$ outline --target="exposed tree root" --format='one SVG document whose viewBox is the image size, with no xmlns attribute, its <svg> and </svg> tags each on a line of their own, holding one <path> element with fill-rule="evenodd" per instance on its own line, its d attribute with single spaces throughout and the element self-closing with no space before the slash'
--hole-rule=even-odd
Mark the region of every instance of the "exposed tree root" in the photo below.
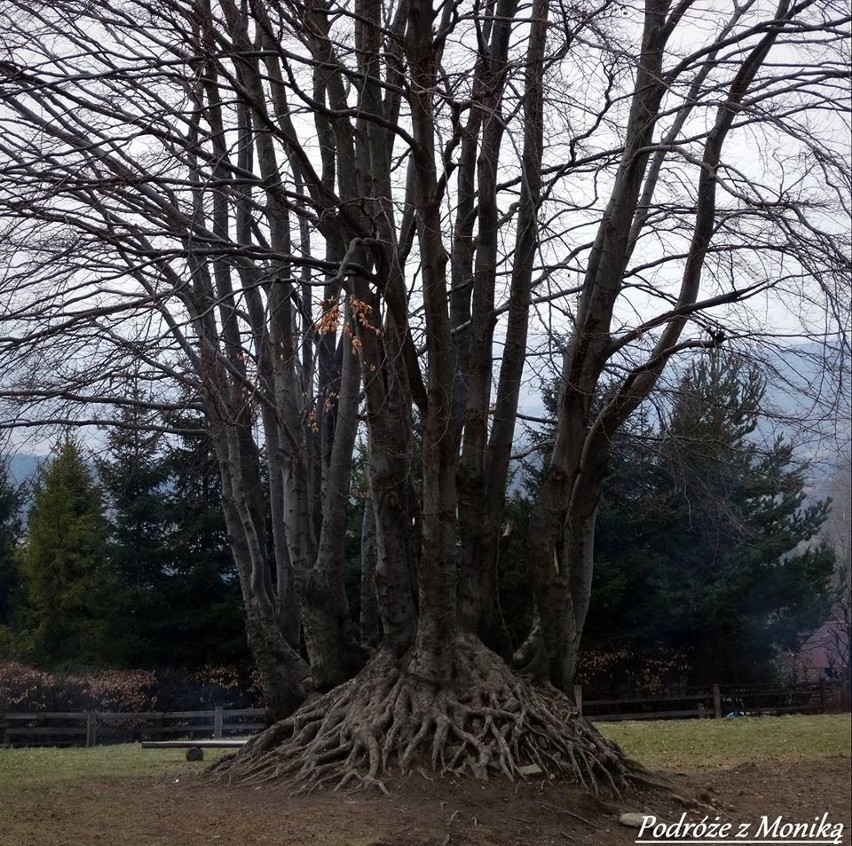
<svg viewBox="0 0 852 846">
<path fill-rule="evenodd" d="M 534 764 L 549 778 L 569 780 L 596 792 L 603 786 L 618 794 L 630 782 L 644 782 L 646 774 L 584 720 L 566 696 L 552 688 L 534 687 L 475 639 L 462 634 L 456 643 L 454 684 L 440 691 L 405 672 L 404 663 L 387 653 L 378 653 L 354 679 L 311 701 L 252 740 L 240 752 L 212 767 L 213 776 L 241 783 L 258 783 L 273 780 L 288 782 L 297 790 L 309 790 L 332 782 L 337 788 L 372 786 L 385 790 L 380 776 L 392 766 L 404 772 L 423 766 L 442 773 L 466 773 L 482 780 L 499 773 L 512 780 L 523 776 L 521 768 Z"/>
</svg>

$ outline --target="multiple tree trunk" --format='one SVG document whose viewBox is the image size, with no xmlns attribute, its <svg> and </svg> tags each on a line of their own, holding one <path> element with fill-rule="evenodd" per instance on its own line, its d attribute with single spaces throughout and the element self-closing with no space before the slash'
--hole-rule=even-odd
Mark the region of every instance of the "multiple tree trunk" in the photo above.
<svg viewBox="0 0 852 846">
<path fill-rule="evenodd" d="M 361 640 L 399 667 L 413 687 L 400 692 L 371 665 L 364 672 L 410 716 L 397 724 L 413 745 L 459 715 L 433 698 L 463 676 L 485 685 L 490 671 L 508 703 L 533 701 L 492 668 L 477 675 L 467 664 L 484 654 L 466 632 L 508 661 L 513 651 L 500 611 L 497 564 L 519 403 L 532 347 L 544 336 L 561 358 L 562 387 L 552 456 L 533 514 L 529 560 L 537 607 L 536 625 L 514 657 L 517 666 L 568 692 L 591 590 L 595 519 L 613 433 L 651 392 L 673 356 L 719 344 L 715 320 L 737 334 L 741 300 L 817 276 L 826 294 L 848 266 L 836 239 L 820 235 L 790 187 L 769 188 L 724 163 L 728 136 L 749 126 L 814 151 L 821 141 L 797 130 L 838 81 L 850 15 L 828 2 L 743 3 L 728 12 L 690 0 L 646 0 L 643 14 L 623 25 L 609 4 L 572 10 L 541 0 L 433 4 L 424 0 L 288 3 L 271 0 L 175 0 L 159 5 L 58 0 L 48 6 L 9 3 L 3 32 L 0 201 L 10 262 L 6 282 L 14 304 L 1 344 L 4 398 L 43 404 L 53 420 L 67 402 L 96 408 L 123 401 L 119 386 L 131 366 L 151 383 L 151 403 L 166 402 L 175 382 L 191 388 L 206 414 L 223 479 L 223 505 L 247 610 L 248 634 L 274 717 L 290 714 L 309 688 L 330 691 L 356 675 L 368 657 L 351 625 L 343 585 L 344 544 L 353 452 L 359 425 L 366 426 L 370 500 L 364 522 L 364 574 Z M 808 75 L 765 70 L 773 47 L 804 51 L 812 33 L 821 60 Z M 365 748 L 375 777 L 375 738 L 356 728 L 351 753 Z M 821 146 L 820 167 L 849 175 L 841 156 Z M 711 16 L 710 37 L 685 25 L 695 15 Z M 74 352 L 45 370 L 44 349 Z M 563 310 L 553 325 L 540 322 L 541 309 Z M 347 709 L 356 693 L 348 686 L 334 705 Z M 486 704 L 465 700 L 468 713 L 487 714 Z M 482 740 L 467 752 L 483 767 Z M 514 773 L 513 757 L 501 753 L 500 768 Z M 97 370 L 80 363 L 84 352 L 98 362 Z M 712 257 L 709 291 L 701 282 Z"/>
</svg>

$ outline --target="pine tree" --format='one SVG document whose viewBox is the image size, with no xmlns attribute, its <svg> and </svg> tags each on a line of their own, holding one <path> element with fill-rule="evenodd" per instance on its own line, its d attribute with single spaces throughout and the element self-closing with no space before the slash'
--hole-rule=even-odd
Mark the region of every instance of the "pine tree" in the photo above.
<svg viewBox="0 0 852 846">
<path fill-rule="evenodd" d="M 20 552 L 20 565 L 25 591 L 25 636 L 33 658 L 48 665 L 99 664 L 109 661 L 109 626 L 107 620 L 108 598 L 112 585 L 105 554 L 106 529 L 101 496 L 86 465 L 80 444 L 66 436 L 56 444 L 51 460 L 40 469 L 35 482 L 33 506 L 30 510 L 26 540 Z"/>
<path fill-rule="evenodd" d="M 179 421 L 172 419 L 171 424 L 180 422 L 187 430 L 196 429 L 203 433 L 185 433 L 168 442 L 163 449 L 162 467 L 166 477 L 164 503 L 166 515 L 166 601 L 152 637 L 164 645 L 172 665 L 189 667 L 212 663 L 242 663 L 250 660 L 246 641 L 245 622 L 238 575 L 228 540 L 221 500 L 221 482 L 210 438 L 205 433 L 203 420 L 186 415 Z"/>
<path fill-rule="evenodd" d="M 116 570 L 127 584 L 141 588 L 150 587 L 159 580 L 163 567 L 163 541 L 166 519 L 166 475 L 160 445 L 162 435 L 150 433 L 138 428 L 111 428 L 107 438 L 108 455 L 97 462 L 99 480 L 109 503 L 111 536 L 110 553 Z"/>
<path fill-rule="evenodd" d="M 775 645 L 793 647 L 799 633 L 820 624 L 828 610 L 828 581 L 833 565 L 833 554 L 823 546 L 808 547 L 829 513 L 825 501 L 805 505 L 805 465 L 795 459 L 792 445 L 781 435 L 762 447 L 756 432 L 766 384 L 755 368 L 717 355 L 694 366 L 681 383 L 681 397 L 674 411 L 663 449 L 663 458 L 674 484 L 668 493 L 670 508 L 678 517 L 677 551 L 670 550 L 665 586 L 681 612 L 671 619 L 679 621 L 679 638 L 693 650 L 695 661 L 717 680 L 742 678 L 765 672 Z"/>
<path fill-rule="evenodd" d="M 124 665 L 149 668 L 171 667 L 188 668 L 210 663 L 237 663 L 247 660 L 240 591 L 222 514 L 220 480 L 207 435 L 187 433 L 171 438 L 149 431 L 151 426 L 127 425 L 110 431 L 107 454 L 98 462 L 99 474 L 109 507 L 108 555 L 116 577 L 113 606 L 124 624 L 116 639 L 116 651 Z M 168 420 L 170 426 L 204 430 L 204 423 L 185 415 Z"/>
<path fill-rule="evenodd" d="M 586 634 L 587 644 L 607 648 L 626 643 L 645 653 L 661 649 L 689 654 L 697 681 L 752 681 L 769 674 L 775 646 L 794 647 L 801 635 L 823 622 L 828 609 L 828 581 L 833 565 L 832 551 L 812 541 L 827 515 L 827 502 L 805 504 L 805 464 L 797 461 L 791 444 L 781 436 L 766 443 L 758 430 L 765 388 L 761 374 L 743 362 L 717 354 L 694 365 L 680 382 L 677 399 L 660 434 L 657 453 L 622 451 L 609 482 L 598 526 L 598 567 Z"/>
<path fill-rule="evenodd" d="M 648 600 L 649 595 L 656 597 L 655 579 L 663 566 L 661 548 L 663 539 L 679 529 L 678 516 L 670 507 L 664 493 L 669 483 L 660 459 L 660 435 L 645 408 L 640 408 L 618 435 L 613 445 L 612 471 L 606 480 L 597 525 L 595 542 L 596 560 L 592 596 L 584 634 L 584 648 L 608 652 L 626 649 L 647 654 L 670 648 L 660 637 L 661 627 L 658 611 Z"/>
<path fill-rule="evenodd" d="M 128 666 L 153 666 L 159 663 L 159 656 L 170 654 L 168 639 L 163 639 L 161 622 L 170 604 L 169 591 L 167 538 L 168 528 L 167 475 L 161 448 L 162 435 L 150 433 L 137 424 L 111 428 L 107 438 L 107 454 L 97 462 L 99 480 L 107 502 L 109 536 L 106 549 L 116 578 L 116 588 L 112 603 L 116 616 L 122 620 L 116 651 L 118 661 Z M 136 412 L 131 410 L 124 413 L 124 423 L 133 423 Z"/>
<path fill-rule="evenodd" d="M 20 590 L 20 576 L 15 558 L 16 546 L 21 533 L 20 511 L 23 499 L 20 487 L 15 484 L 11 476 L 8 459 L 0 455 L 0 657 L 11 648 L 11 636 L 10 629 L 15 602 Z"/>
</svg>

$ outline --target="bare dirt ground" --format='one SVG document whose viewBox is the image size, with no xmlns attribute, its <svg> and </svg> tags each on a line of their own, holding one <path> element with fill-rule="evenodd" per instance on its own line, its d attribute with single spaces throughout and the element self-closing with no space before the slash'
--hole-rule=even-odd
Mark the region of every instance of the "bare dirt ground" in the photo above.
<svg viewBox="0 0 852 846">
<path fill-rule="evenodd" d="M 87 782 L 18 792 L 11 803 L 0 797 L 0 845 L 7 846 L 249 846 L 260 844 L 287 846 L 541 846 L 580 844 L 634 844 L 639 830 L 623 827 L 617 818 L 624 811 L 654 814 L 663 821 L 676 821 L 684 811 L 693 820 L 708 818 L 757 826 L 762 816 L 782 816 L 785 822 L 810 822 L 826 813 L 832 823 L 844 823 L 843 844 L 850 844 L 850 758 L 840 756 L 805 762 L 746 764 L 734 769 L 699 774 L 669 773 L 675 797 L 657 792 L 636 792 L 619 803 L 610 797 L 597 798 L 574 788 L 536 779 L 521 785 L 428 779 L 418 775 L 388 779 L 389 796 L 363 791 L 347 794 L 326 791 L 292 797 L 282 787 L 245 788 L 212 784 L 197 774 L 167 779 L 145 778 Z"/>
</svg>

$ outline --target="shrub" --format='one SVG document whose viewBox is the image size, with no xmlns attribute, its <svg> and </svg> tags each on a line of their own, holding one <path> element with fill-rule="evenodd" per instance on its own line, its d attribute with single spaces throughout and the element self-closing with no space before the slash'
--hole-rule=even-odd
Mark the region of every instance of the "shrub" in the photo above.
<svg viewBox="0 0 852 846">
<path fill-rule="evenodd" d="M 127 671 L 107 670 L 88 675 L 46 672 L 15 662 L 0 664 L 0 711 L 32 712 L 97 710 L 108 711 L 142 711 L 152 709 L 156 704 L 156 677 L 154 673 L 135 670 Z"/>
<path fill-rule="evenodd" d="M 54 679 L 50 674 L 30 668 L 15 661 L 0 665 L 0 711 L 20 711 L 24 712 L 49 710 L 52 706 L 52 702 Z"/>
<path fill-rule="evenodd" d="M 85 690 L 87 701 L 87 707 L 93 710 L 110 711 L 151 711 L 157 706 L 157 680 L 154 672 L 139 670 L 104 670 L 86 679 Z"/>
<path fill-rule="evenodd" d="M 579 654 L 576 682 L 599 692 L 626 694 L 633 696 L 657 696 L 679 685 L 692 669 L 685 655 L 673 652 L 654 655 L 639 654 L 628 648 L 611 651 L 584 650 Z"/>
</svg>

